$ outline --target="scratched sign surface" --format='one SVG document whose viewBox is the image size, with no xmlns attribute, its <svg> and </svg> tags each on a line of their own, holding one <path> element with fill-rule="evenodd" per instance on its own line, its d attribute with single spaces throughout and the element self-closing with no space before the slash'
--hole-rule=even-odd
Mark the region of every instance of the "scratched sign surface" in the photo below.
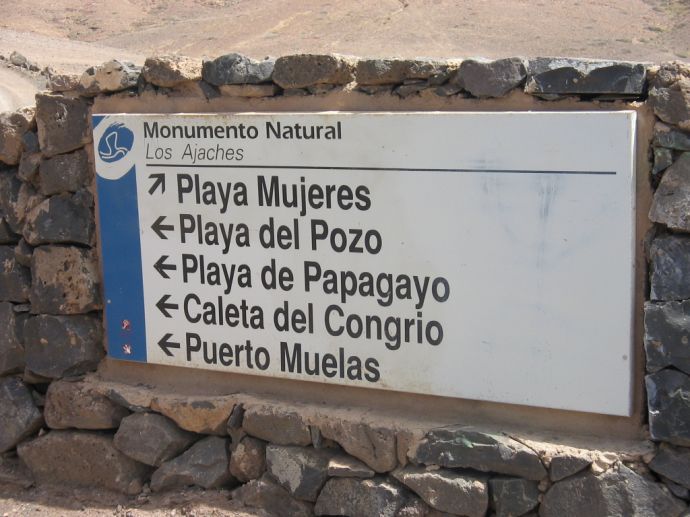
<svg viewBox="0 0 690 517">
<path fill-rule="evenodd" d="M 630 415 L 632 367 L 631 344 L 634 248 L 634 112 L 524 113 L 337 113 L 141 115 L 117 114 L 93 116 L 108 352 L 115 359 L 454 397 L 620 415 Z"/>
</svg>

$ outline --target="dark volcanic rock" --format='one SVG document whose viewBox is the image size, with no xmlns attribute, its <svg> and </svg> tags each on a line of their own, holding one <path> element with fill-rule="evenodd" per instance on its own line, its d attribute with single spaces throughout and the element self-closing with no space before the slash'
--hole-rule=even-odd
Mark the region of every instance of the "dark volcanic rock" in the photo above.
<svg viewBox="0 0 690 517">
<path fill-rule="evenodd" d="M 668 87 L 664 88 L 660 87 L 652 87 L 649 92 L 649 104 L 653 108 L 655 113 L 661 120 L 670 124 L 678 125 L 685 130 L 690 130 L 690 78 L 682 77 Z"/>
<path fill-rule="evenodd" d="M 589 458 L 571 455 L 560 455 L 562 456 L 557 456 L 552 459 L 549 467 L 550 479 L 555 482 L 575 474 L 587 468 L 592 462 Z"/>
<path fill-rule="evenodd" d="M 18 373 L 23 371 L 25 366 L 25 354 L 23 344 L 23 326 L 27 316 L 17 314 L 14 310 L 14 306 L 6 302 L 0 302 L 0 377 L 12 373 Z"/>
<path fill-rule="evenodd" d="M 679 302 L 651 303 L 645 303 L 645 332 L 644 341 L 647 360 L 646 367 L 648 372 L 655 372 L 670 365 L 690 374 L 690 300 Z"/>
<path fill-rule="evenodd" d="M 521 85 L 525 80 L 527 74 L 524 61 L 520 58 L 507 58 L 494 61 L 465 60 L 461 63 L 458 73 L 450 82 L 451 86 L 455 85 L 467 91 L 474 96 L 482 98 L 489 97 L 503 97 L 511 90 Z"/>
<path fill-rule="evenodd" d="M 44 156 L 48 157 L 78 149 L 91 141 L 91 134 L 88 120 L 89 112 L 89 104 L 83 99 L 73 99 L 57 95 L 40 94 L 36 95 L 37 111 L 36 115 L 38 130 L 38 134 L 41 150 Z"/>
<path fill-rule="evenodd" d="M 267 472 L 296 498 L 314 502 L 328 477 L 328 465 L 335 452 L 327 449 L 317 449 L 295 446 L 286 446 L 268 445 L 266 449 L 266 458 Z"/>
<path fill-rule="evenodd" d="M 649 468 L 660 475 L 687 489 L 690 489 L 690 449 L 674 447 L 663 444 L 658 453 L 649 464 Z"/>
<path fill-rule="evenodd" d="M 25 147 L 23 138 L 26 132 L 30 129 L 33 119 L 33 110 L 28 110 L 24 109 L 16 112 L 10 112 L 0 113 L 0 161 L 8 164 L 13 165 L 18 163 L 22 152 Z"/>
<path fill-rule="evenodd" d="M 25 324 L 24 331 L 26 358 L 26 365 L 33 372 L 48 378 L 56 378 L 79 375 L 95 369 L 98 363 L 104 355 L 102 344 L 102 325 L 99 317 L 89 315 L 63 316 L 40 315 L 28 319 Z"/>
<path fill-rule="evenodd" d="M 84 203 L 80 195 L 61 194 L 48 198 L 31 210 L 27 215 L 23 233 L 25 240 L 31 245 L 73 243 L 87 245 L 93 244 L 95 229 L 95 223 L 90 207 Z"/>
<path fill-rule="evenodd" d="M 496 517 L 507 517 L 522 516 L 539 505 L 539 496 L 538 483 L 534 481 L 529 481 L 517 478 L 496 478 L 489 481 L 491 496 L 491 504 L 496 512 Z"/>
<path fill-rule="evenodd" d="M 50 384 L 46 394 L 44 414 L 47 426 L 54 429 L 64 429 L 73 428 L 89 430 L 112 429 L 117 428 L 124 417 L 129 414 L 128 410 L 114 403 L 109 399 L 90 388 L 82 382 L 55 381 Z"/>
<path fill-rule="evenodd" d="M 42 194 L 47 196 L 67 192 L 75 192 L 88 184 L 91 174 L 87 155 L 84 150 L 79 150 L 73 153 L 59 155 L 45 160 L 41 161 L 39 167 L 39 176 L 40 180 L 39 187 Z"/>
<path fill-rule="evenodd" d="M 241 440 L 234 448 L 231 455 L 229 467 L 231 474 L 237 479 L 242 482 L 246 482 L 261 477 L 266 469 L 266 442 L 249 436 L 245 436 Z"/>
<path fill-rule="evenodd" d="M 114 439 L 114 446 L 128 456 L 142 463 L 153 466 L 160 466 L 165 462 L 176 457 L 187 449 L 198 439 L 198 435 L 182 430 L 171 420 L 161 415 L 153 413 L 135 413 L 123 419 Z"/>
<path fill-rule="evenodd" d="M 641 64 L 616 62 L 618 63 L 556 58 L 539 58 L 529 61 L 528 66 L 529 77 L 525 89 L 527 93 L 538 95 L 599 95 L 629 97 L 638 97 L 644 93 L 646 74 L 646 67 Z"/>
<path fill-rule="evenodd" d="M 581 473 L 554 484 L 545 495 L 540 510 L 540 517 L 561 517 L 568 516 L 609 517 L 614 515 L 627 516 L 643 516 L 662 515 L 670 517 L 679 516 L 685 509 L 685 505 L 663 490 L 661 486 L 642 477 L 623 465 L 619 465 L 596 477 L 591 471 Z"/>
<path fill-rule="evenodd" d="M 429 470 L 419 467 L 409 466 L 391 473 L 393 476 L 421 497 L 427 504 L 440 511 L 473 517 L 483 517 L 488 507 L 489 495 L 486 475 L 460 473 L 445 469 Z"/>
<path fill-rule="evenodd" d="M 181 455 L 174 459 L 164 463 L 154 473 L 151 479 L 151 489 L 157 491 L 193 485 L 200 486 L 207 489 L 220 487 L 234 481 L 228 470 L 228 440 L 220 437 L 210 436 L 202 439 Z"/>
<path fill-rule="evenodd" d="M 680 131 L 662 123 L 656 123 L 654 130 L 653 146 L 665 148 L 680 151 L 690 151 L 690 134 Z"/>
<path fill-rule="evenodd" d="M 32 286 L 30 298 L 33 311 L 38 313 L 55 314 L 79 314 L 101 309 L 100 288 L 100 276 L 95 251 L 75 247 L 61 246 L 42 246 L 35 249 L 32 258 Z"/>
<path fill-rule="evenodd" d="M 237 53 L 232 53 L 218 57 L 214 60 L 204 62 L 202 74 L 203 78 L 206 82 L 216 86 L 238 84 L 258 84 L 270 81 L 272 76 L 275 64 L 275 60 L 271 59 L 266 59 L 262 61 L 257 61 Z"/>
<path fill-rule="evenodd" d="M 354 65 L 352 61 L 341 56 L 330 55 L 301 54 L 280 57 L 276 60 L 273 72 L 273 81 L 284 89 L 304 88 L 321 84 L 346 84 L 354 80 Z"/>
<path fill-rule="evenodd" d="M 6 484 L 15 485 L 24 488 L 28 488 L 33 485 L 34 482 L 28 469 L 16 458 L 5 458 L 0 455 L 0 484 Z"/>
<path fill-rule="evenodd" d="M 151 468 L 129 458 L 113 447 L 112 437 L 106 435 L 79 431 L 52 431 L 38 438 L 20 445 L 18 449 L 19 457 L 29 468 L 37 484 L 53 484 L 57 483 L 89 488 L 99 487 L 128 494 L 136 494 L 140 492 Z"/>
<path fill-rule="evenodd" d="M 471 468 L 485 472 L 494 472 L 522 477 L 532 480 L 541 480 L 547 473 L 536 452 L 514 439 L 501 435 L 484 433 L 468 428 L 450 426 L 431 430 L 409 457 L 416 463 L 454 468 Z"/>
<path fill-rule="evenodd" d="M 673 229 L 685 231 L 690 231 L 690 152 L 685 152 L 666 170 L 654 195 L 649 216 L 652 221 L 664 224 Z"/>
<path fill-rule="evenodd" d="M 31 277 L 30 270 L 17 262 L 13 246 L 0 246 L 0 300 L 10 302 L 24 302 L 28 300 L 31 287 Z"/>
<path fill-rule="evenodd" d="M 399 508 L 406 502 L 406 495 L 404 490 L 397 485 L 380 478 L 362 480 L 354 478 L 332 478 L 326 483 L 317 500 L 314 510 L 315 515 L 337 515 L 394 517 Z"/>
<path fill-rule="evenodd" d="M 379 85 L 400 84 L 408 80 L 425 80 L 443 73 L 448 69 L 448 64 L 437 60 L 419 59 L 362 59 L 357 62 L 355 75 L 358 85 Z"/>
<path fill-rule="evenodd" d="M 260 479 L 253 480 L 239 487 L 232 492 L 232 499 L 240 502 L 244 505 L 248 507 L 258 508 L 278 517 L 309 517 L 313 515 L 313 505 L 296 499 L 291 496 L 288 491 L 271 480 L 266 475 Z"/>
<path fill-rule="evenodd" d="M 663 235 L 654 239 L 650 247 L 650 281 L 651 285 L 650 298 L 654 301 L 669 301 L 690 298 L 690 237 L 675 235 Z"/>
<path fill-rule="evenodd" d="M 645 377 L 649 411 L 649 422 L 650 434 L 654 440 L 665 441 L 682 446 L 690 446 L 690 377 L 678 371 L 665 369 Z"/>
<path fill-rule="evenodd" d="M 43 424 L 43 417 L 40 410 L 36 406 L 30 391 L 21 380 L 15 377 L 0 378 L 0 453 L 10 450 L 23 440 L 37 432 Z"/>
</svg>

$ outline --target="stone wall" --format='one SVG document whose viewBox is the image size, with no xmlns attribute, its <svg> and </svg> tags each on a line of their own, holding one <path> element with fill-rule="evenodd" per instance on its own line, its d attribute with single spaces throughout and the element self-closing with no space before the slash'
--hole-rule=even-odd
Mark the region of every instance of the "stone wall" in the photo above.
<svg viewBox="0 0 690 517">
<path fill-rule="evenodd" d="M 232 497 L 250 507 L 259 507 L 277 515 L 495 516 L 541 515 L 545 516 L 682 515 L 690 500 L 690 310 L 690 98 L 690 67 L 674 63 L 660 66 L 561 59 L 504 59 L 496 61 L 368 60 L 328 55 L 299 55 L 257 61 L 233 53 L 205 63 L 180 57 L 148 59 L 143 69 L 115 61 L 87 70 L 81 77 L 51 76 L 49 93 L 37 95 L 36 107 L 0 115 L 0 252 L 4 266 L 0 278 L 0 481 L 26 487 L 50 483 L 101 487 L 133 495 L 194 485 L 209 489 L 232 488 Z M 249 103 L 258 98 L 321 97 L 324 101 L 341 96 L 370 96 L 384 104 L 411 99 L 477 99 L 476 110 L 492 98 L 508 96 L 536 98 L 548 110 L 553 101 L 566 99 L 622 108 L 649 105 L 658 118 L 649 157 L 654 163 L 649 181 L 656 190 L 649 218 L 656 224 L 648 240 L 649 279 L 644 338 L 650 441 L 641 438 L 634 447 L 604 446 L 591 436 L 573 444 L 536 439 L 508 428 L 470 427 L 459 416 L 454 425 L 439 427 L 431 422 L 382 418 L 366 410 L 286 401 L 250 393 L 215 396 L 192 396 L 104 380 L 95 372 L 104 357 L 101 292 L 94 210 L 94 177 L 89 116 L 94 100 L 138 98 L 166 102 L 189 98 L 206 103 L 227 96 Z"/>
</svg>

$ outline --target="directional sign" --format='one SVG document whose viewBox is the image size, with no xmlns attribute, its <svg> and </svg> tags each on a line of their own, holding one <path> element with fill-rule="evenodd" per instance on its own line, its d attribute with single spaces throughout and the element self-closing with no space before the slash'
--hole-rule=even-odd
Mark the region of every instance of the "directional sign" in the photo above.
<svg viewBox="0 0 690 517">
<path fill-rule="evenodd" d="M 109 356 L 117 359 L 327 383 L 619 415 L 631 414 L 634 233 L 634 112 L 553 112 L 549 113 L 312 113 L 152 115 L 93 115 L 100 233 Z"/>
</svg>

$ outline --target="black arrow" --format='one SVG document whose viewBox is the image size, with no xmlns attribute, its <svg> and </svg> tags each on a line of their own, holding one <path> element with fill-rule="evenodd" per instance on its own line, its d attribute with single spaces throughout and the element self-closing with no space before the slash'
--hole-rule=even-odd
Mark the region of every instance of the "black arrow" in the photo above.
<svg viewBox="0 0 690 517">
<path fill-rule="evenodd" d="M 172 333 L 166 333 L 161 339 L 158 343 L 159 347 L 169 356 L 172 358 L 173 354 L 170 350 L 171 348 L 176 349 L 180 349 L 180 343 L 168 341 L 172 337 Z"/>
<path fill-rule="evenodd" d="M 154 269 L 156 269 L 163 278 L 168 279 L 171 277 L 166 273 L 166 270 L 177 270 L 176 265 L 172 264 L 165 264 L 165 260 L 170 256 L 166 255 L 162 255 L 154 265 Z"/>
<path fill-rule="evenodd" d="M 149 179 L 153 179 L 155 180 L 153 184 L 149 190 L 149 194 L 153 194 L 160 185 L 162 188 L 160 193 L 165 193 L 165 175 L 162 173 L 158 173 L 149 175 Z"/>
<path fill-rule="evenodd" d="M 163 315 L 168 318 L 173 317 L 168 311 L 168 309 L 175 310 L 179 308 L 178 304 L 170 303 L 165 303 L 170 299 L 170 295 L 165 294 L 156 304 L 156 307 L 160 310 Z"/>
<path fill-rule="evenodd" d="M 161 216 L 152 224 L 151 229 L 162 239 L 167 240 L 167 236 L 162 231 L 170 231 L 174 230 L 174 225 L 164 225 L 163 222 L 167 216 Z"/>
</svg>

